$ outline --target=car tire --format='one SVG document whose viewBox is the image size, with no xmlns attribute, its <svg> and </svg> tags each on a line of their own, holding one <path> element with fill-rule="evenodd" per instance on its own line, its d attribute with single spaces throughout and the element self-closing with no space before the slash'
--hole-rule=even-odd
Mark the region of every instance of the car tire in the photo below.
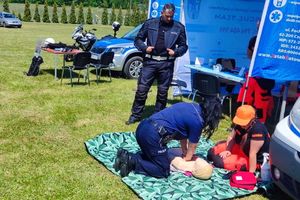
<svg viewBox="0 0 300 200">
<path fill-rule="evenodd" d="M 21 26 L 21 25 L 17 27 L 19 28 L 23 27 Z"/>
<path fill-rule="evenodd" d="M 126 78 L 131 79 L 137 79 L 139 77 L 143 64 L 143 58 L 139 56 L 135 56 L 129 59 L 128 59 L 124 66 L 123 71 L 124 74 Z"/>
<path fill-rule="evenodd" d="M 4 29 L 5 28 L 7 28 L 7 26 L 5 22 L 3 24 Z"/>
</svg>

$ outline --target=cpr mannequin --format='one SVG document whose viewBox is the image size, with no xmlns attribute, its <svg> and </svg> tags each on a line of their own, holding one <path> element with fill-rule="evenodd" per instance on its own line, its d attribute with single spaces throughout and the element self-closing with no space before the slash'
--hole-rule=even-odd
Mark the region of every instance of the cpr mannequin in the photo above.
<svg viewBox="0 0 300 200">
<path fill-rule="evenodd" d="M 176 157 L 171 161 L 171 165 L 177 169 L 181 171 L 187 171 L 191 172 L 194 177 L 204 180 L 210 179 L 211 176 L 213 171 L 213 167 L 209 163 L 204 160 L 200 158 L 196 158 L 196 160 L 194 161 L 186 161 L 181 157 Z"/>
</svg>

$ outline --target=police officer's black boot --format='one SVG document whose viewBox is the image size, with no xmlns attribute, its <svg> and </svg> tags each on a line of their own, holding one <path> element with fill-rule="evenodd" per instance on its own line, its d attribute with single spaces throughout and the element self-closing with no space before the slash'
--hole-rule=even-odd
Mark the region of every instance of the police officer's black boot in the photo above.
<svg viewBox="0 0 300 200">
<path fill-rule="evenodd" d="M 121 164 L 127 161 L 128 159 L 128 151 L 121 148 L 119 148 L 117 152 L 115 162 L 113 166 L 113 168 L 114 168 L 116 172 L 120 170 Z"/>
<path fill-rule="evenodd" d="M 126 154 L 128 155 L 127 157 L 127 161 L 125 161 L 125 162 L 121 164 L 120 171 L 121 178 L 122 177 L 128 176 L 128 175 L 131 171 L 135 169 L 136 162 L 134 158 L 133 158 L 131 153 Z"/>
<path fill-rule="evenodd" d="M 126 125 L 129 125 L 140 121 L 142 119 L 139 117 L 135 117 L 132 115 L 131 115 L 128 120 L 128 121 L 125 122 Z"/>
</svg>

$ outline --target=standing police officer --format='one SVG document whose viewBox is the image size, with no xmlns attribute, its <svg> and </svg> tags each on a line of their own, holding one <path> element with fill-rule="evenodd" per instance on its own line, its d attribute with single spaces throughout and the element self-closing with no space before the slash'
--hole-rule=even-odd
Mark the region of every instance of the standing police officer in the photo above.
<svg viewBox="0 0 300 200">
<path fill-rule="evenodd" d="M 148 92 L 155 79 L 157 80 L 158 89 L 157 94 L 155 108 L 155 112 L 158 112 L 166 107 L 168 90 L 173 77 L 174 64 L 175 58 L 183 55 L 187 50 L 185 27 L 180 23 L 173 20 L 175 9 L 175 5 L 168 3 L 164 5 L 160 18 L 155 18 L 147 20 L 143 25 L 134 41 L 136 48 L 144 53 L 144 61 L 142 70 L 138 80 L 138 84 L 132 108 L 132 114 L 126 122 L 127 125 L 140 121 L 147 97 Z M 147 45 L 144 43 L 147 38 Z"/>
</svg>

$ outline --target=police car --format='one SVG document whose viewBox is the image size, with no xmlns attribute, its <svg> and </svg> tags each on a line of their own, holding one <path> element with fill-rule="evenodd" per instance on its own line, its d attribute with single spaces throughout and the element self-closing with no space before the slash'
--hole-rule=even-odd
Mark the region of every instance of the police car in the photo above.
<svg viewBox="0 0 300 200">
<path fill-rule="evenodd" d="M 286 117 L 277 124 L 276 128 L 271 140 L 270 147 L 270 160 L 272 177 L 275 184 L 285 192 L 295 199 L 300 199 L 300 135 L 300 98 L 299 96 L 291 111 L 289 116 Z"/>
<path fill-rule="evenodd" d="M 131 79 L 138 79 L 142 66 L 142 52 L 136 49 L 134 45 L 134 40 L 142 25 L 142 24 L 130 31 L 120 38 L 110 37 L 105 37 L 102 39 L 96 41 L 91 49 L 91 59 L 100 59 L 102 53 L 107 52 L 114 52 L 114 66 L 111 70 L 122 72 L 125 77 Z"/>
</svg>

